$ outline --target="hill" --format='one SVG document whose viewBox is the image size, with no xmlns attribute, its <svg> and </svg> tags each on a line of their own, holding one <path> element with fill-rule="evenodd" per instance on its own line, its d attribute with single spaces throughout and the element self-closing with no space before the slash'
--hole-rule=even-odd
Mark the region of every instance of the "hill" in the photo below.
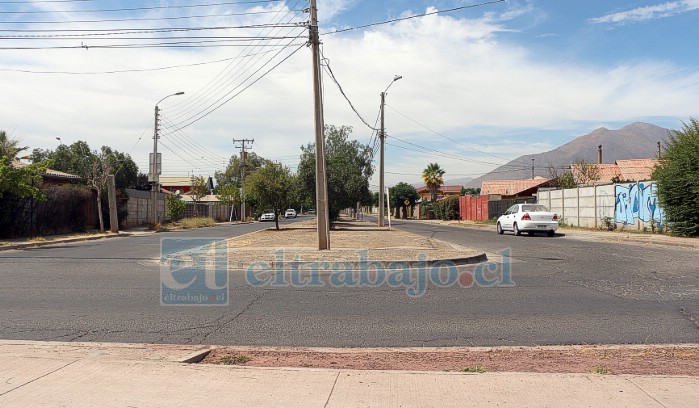
<svg viewBox="0 0 699 408">
<path fill-rule="evenodd" d="M 603 163 L 612 163 L 616 160 L 625 159 L 632 159 L 655 158 L 657 154 L 657 142 L 664 143 L 668 138 L 670 130 L 647 123 L 637 122 L 616 130 L 612 130 L 602 127 L 586 135 L 581 136 L 553 150 L 544 153 L 522 156 L 501 166 L 486 174 L 469 182 L 465 187 L 480 187 L 483 180 L 511 180 L 532 178 L 531 164 L 534 157 L 535 176 L 549 177 L 549 167 L 557 167 L 568 166 L 577 159 L 597 163 L 597 146 L 602 144 L 603 156 Z"/>
</svg>

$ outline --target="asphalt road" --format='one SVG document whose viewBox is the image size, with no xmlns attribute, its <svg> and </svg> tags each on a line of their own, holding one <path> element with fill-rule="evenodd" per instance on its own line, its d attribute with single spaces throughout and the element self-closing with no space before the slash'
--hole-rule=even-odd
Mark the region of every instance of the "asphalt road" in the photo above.
<svg viewBox="0 0 699 408">
<path fill-rule="evenodd" d="M 259 223 L 76 243 L 37 249 L 0 252 L 0 338 L 7 339 L 247 345 L 332 346 L 477 346 L 510 345 L 665 343 L 699 342 L 699 252 L 694 250 L 582 240 L 563 236 L 499 236 L 493 232 L 398 220 L 394 225 L 409 231 L 492 253 L 509 248 L 512 286 L 428 287 L 421 297 L 409 297 L 404 288 L 380 287 L 251 287 L 241 272 L 231 272 L 229 307 L 161 307 L 158 258 L 161 237 L 231 237 L 271 226 Z"/>
</svg>

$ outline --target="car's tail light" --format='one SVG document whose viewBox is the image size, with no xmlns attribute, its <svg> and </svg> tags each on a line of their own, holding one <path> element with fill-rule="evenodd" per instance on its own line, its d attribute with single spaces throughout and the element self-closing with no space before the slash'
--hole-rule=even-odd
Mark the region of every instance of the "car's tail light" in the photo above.
<svg viewBox="0 0 699 408">
<path fill-rule="evenodd" d="M 526 213 L 522 216 L 521 220 L 531 220 L 530 214 Z"/>
<path fill-rule="evenodd" d="M 558 221 L 558 217 L 557 214 L 554 214 L 552 221 Z"/>
</svg>

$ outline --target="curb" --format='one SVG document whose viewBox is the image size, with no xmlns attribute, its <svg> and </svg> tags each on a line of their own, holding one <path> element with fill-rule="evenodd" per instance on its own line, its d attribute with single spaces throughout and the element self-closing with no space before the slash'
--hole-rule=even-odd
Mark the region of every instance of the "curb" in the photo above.
<svg viewBox="0 0 699 408">
<path fill-rule="evenodd" d="M 341 263 L 344 266 L 349 266 L 354 269 L 359 270 L 363 267 L 370 267 L 378 265 L 383 267 L 387 270 L 395 270 L 388 267 L 394 263 L 400 270 L 405 264 L 410 269 L 431 267 L 441 263 L 451 263 L 458 267 L 461 266 L 472 265 L 487 262 L 488 258 L 484 252 L 473 256 L 454 258 L 446 258 L 427 260 L 376 260 L 354 261 L 346 260 L 284 261 L 279 263 L 275 260 L 269 263 L 270 268 L 276 271 L 293 271 L 305 267 L 316 268 L 320 265 L 336 265 Z M 246 264 L 238 263 L 238 265 L 233 265 L 234 269 L 244 270 L 248 269 L 251 264 Z"/>
<path fill-rule="evenodd" d="M 215 350 L 215 347 L 210 347 L 197 351 L 188 356 L 177 361 L 178 363 L 187 364 L 195 364 L 199 363 L 205 359 L 211 352 Z"/>
<path fill-rule="evenodd" d="M 10 250 L 17 249 L 34 248 L 53 245 L 59 244 L 76 242 L 85 241 L 89 241 L 113 238 L 124 237 L 132 236 L 134 234 L 128 233 L 121 233 L 121 232 L 115 235 L 93 236 L 70 238 L 47 241 L 27 242 L 0 246 L 0 251 Z"/>
</svg>

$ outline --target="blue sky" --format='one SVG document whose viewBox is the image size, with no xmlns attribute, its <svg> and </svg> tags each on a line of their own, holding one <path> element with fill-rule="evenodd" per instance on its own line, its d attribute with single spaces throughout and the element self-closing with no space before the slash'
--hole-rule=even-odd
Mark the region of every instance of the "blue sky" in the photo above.
<svg viewBox="0 0 699 408">
<path fill-rule="evenodd" d="M 397 73 L 403 76 L 387 93 L 386 125 L 390 144 L 387 148 L 387 184 L 418 181 L 421 170 L 430 162 L 438 162 L 447 170 L 446 179 L 482 174 L 518 155 L 547 151 L 602 126 L 617 128 L 639 120 L 675 129 L 699 111 L 699 43 L 699 0 L 617 1 L 511 0 L 323 36 L 323 52 L 348 97 L 365 119 L 373 125 L 378 111 L 379 95 Z M 313 140 L 310 50 L 299 45 L 305 40 L 303 29 L 287 28 L 282 34 L 300 37 L 275 58 L 262 47 L 237 47 L 101 49 L 93 45 L 144 41 L 76 38 L 69 41 L 0 39 L 0 47 L 78 45 L 77 49 L 0 50 L 0 85 L 6 96 L 0 102 L 0 126 L 31 147 L 56 148 L 58 136 L 64 144 L 86 139 L 94 149 L 104 143 L 132 154 L 143 171 L 151 145 L 153 106 L 160 98 L 181 89 L 187 94 L 162 102 L 163 117 L 169 121 L 163 135 L 164 175 L 213 174 L 234 151 L 232 138 L 255 138 L 254 151 L 295 168 L 299 146 Z M 80 29 L 233 26 L 280 21 L 282 12 L 305 7 L 306 1 L 237 4 L 233 1 L 98 1 L 11 4 L 0 0 L 0 29 Z M 318 0 L 321 33 L 428 12 L 478 4 L 467 0 L 398 0 L 381 2 L 365 0 Z M 357 118 L 326 73 L 324 80 L 326 124 L 353 126 L 355 138 L 367 144 L 373 132 Z M 207 5 L 209 6 L 112 12 L 77 12 L 83 10 L 160 6 Z M 207 115 L 177 131 L 179 121 L 195 110 Z M 215 35 L 250 35 L 250 29 L 217 30 Z M 80 23 L 74 21 L 114 19 L 128 20 L 121 22 Z M 55 23 L 16 24 L 11 21 L 43 20 Z M 278 66 L 254 83 L 260 74 L 279 62 Z M 15 10 L 51 13 L 9 14 Z M 240 72 L 250 72 L 250 80 L 245 82 Z M 416 144 L 433 150 L 417 152 Z M 295 22 L 307 18 L 301 13 L 296 13 Z M 212 17 L 178 18 L 206 14 Z M 253 50 L 258 57 L 243 56 Z"/>
</svg>

